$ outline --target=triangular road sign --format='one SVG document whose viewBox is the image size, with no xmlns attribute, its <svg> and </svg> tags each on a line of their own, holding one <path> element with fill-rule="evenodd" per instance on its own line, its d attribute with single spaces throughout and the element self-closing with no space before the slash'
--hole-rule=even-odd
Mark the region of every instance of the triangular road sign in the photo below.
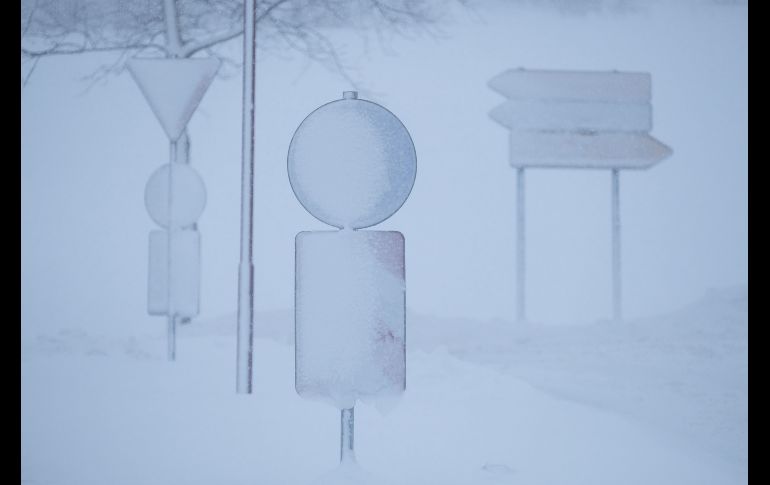
<svg viewBox="0 0 770 485">
<path fill-rule="evenodd" d="M 129 70 L 169 138 L 173 141 L 177 140 L 182 133 L 213 79 L 221 63 L 217 58 L 195 59 L 142 59 L 134 58 L 127 63 Z"/>
</svg>

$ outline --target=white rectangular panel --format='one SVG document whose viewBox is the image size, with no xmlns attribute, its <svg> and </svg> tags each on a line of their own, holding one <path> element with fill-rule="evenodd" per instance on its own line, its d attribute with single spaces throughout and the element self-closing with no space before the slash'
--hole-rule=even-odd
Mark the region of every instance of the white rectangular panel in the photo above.
<svg viewBox="0 0 770 485">
<path fill-rule="evenodd" d="M 607 133 L 592 135 L 526 132 L 512 131 L 510 135 L 510 164 L 514 167 L 588 168 L 646 169 L 670 155 L 671 149 L 647 134 L 620 133 Z"/>
<path fill-rule="evenodd" d="M 353 407 L 357 399 L 368 399 L 399 395 L 405 388 L 405 320 L 404 239 L 400 232 L 342 230 L 338 231 L 300 232 L 296 238 L 295 327 L 296 360 L 295 389 L 301 396 L 325 400 L 342 409 Z"/>
<path fill-rule="evenodd" d="M 171 294 L 172 310 L 177 316 L 188 317 L 196 316 L 199 312 L 200 264 L 200 236 L 198 231 L 192 230 L 175 230 L 172 239 L 172 252 L 171 267 L 172 281 Z M 149 244 L 148 312 L 152 315 L 169 315 L 168 258 L 168 231 L 157 230 L 150 233 Z"/>
<path fill-rule="evenodd" d="M 651 128 L 651 107 L 649 103 L 617 103 L 572 101 L 510 100 L 490 111 L 491 118 L 509 129 L 526 131 L 607 132 L 648 132 Z"/>
<path fill-rule="evenodd" d="M 576 71 L 511 69 L 496 76 L 488 82 L 490 88 L 512 99 L 548 99 L 591 101 L 645 103 L 650 101 L 651 93 L 651 77 L 649 73 L 606 71 Z"/>
</svg>

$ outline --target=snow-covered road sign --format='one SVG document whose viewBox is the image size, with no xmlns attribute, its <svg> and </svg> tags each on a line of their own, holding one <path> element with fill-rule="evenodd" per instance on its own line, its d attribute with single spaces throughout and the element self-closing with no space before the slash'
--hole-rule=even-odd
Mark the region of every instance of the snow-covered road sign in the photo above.
<svg viewBox="0 0 770 485">
<path fill-rule="evenodd" d="M 197 171 L 190 166 L 177 163 L 173 164 L 169 163 L 162 166 L 152 174 L 145 187 L 145 206 L 152 219 L 160 226 L 167 229 L 174 228 L 182 228 L 195 223 L 203 212 L 206 202 L 206 192 L 204 183 Z M 169 205 L 168 200 L 173 200 L 173 204 Z"/>
<path fill-rule="evenodd" d="M 148 312 L 154 315 L 160 314 L 168 316 L 168 360 L 175 360 L 177 317 L 189 317 L 197 315 L 200 266 L 200 237 L 194 225 L 203 210 L 206 200 L 205 186 L 196 171 L 177 160 L 177 142 L 213 79 L 221 63 L 217 58 L 194 59 L 134 58 L 127 63 L 129 71 L 168 136 L 170 144 L 170 162 L 159 169 L 150 177 L 145 190 L 145 205 L 152 219 L 167 232 L 155 231 L 150 234 Z"/>
<path fill-rule="evenodd" d="M 170 140 L 177 140 L 183 132 L 218 70 L 221 63 L 217 58 L 187 59 L 148 59 L 134 58 L 127 63 L 128 68 L 133 77 Z"/>
<path fill-rule="evenodd" d="M 171 309 L 179 317 L 193 317 L 199 314 L 200 264 L 200 235 L 197 230 L 176 230 L 169 246 L 169 231 L 156 230 L 150 232 L 149 245 L 148 311 L 152 315 L 168 315 Z M 173 265 L 168 264 L 169 247 L 173 255 Z"/>
<path fill-rule="evenodd" d="M 646 103 L 650 102 L 651 84 L 651 77 L 649 73 L 637 73 L 612 71 L 531 70 L 520 68 L 508 70 L 492 78 L 488 83 L 489 87 L 510 99 L 522 99 L 529 100 L 536 99 L 545 100 L 630 103 Z"/>
<path fill-rule="evenodd" d="M 489 80 L 489 87 L 510 99 L 490 111 L 490 118 L 511 130 L 510 164 L 515 167 L 638 169 L 648 168 L 671 154 L 671 149 L 647 134 L 652 129 L 651 78 L 649 73 L 641 73 L 511 69 Z"/>
<path fill-rule="evenodd" d="M 507 70 L 491 79 L 487 85 L 509 99 L 488 113 L 494 121 L 509 129 L 509 162 L 517 171 L 517 320 L 525 320 L 525 219 L 524 212 L 525 168 L 611 169 L 612 174 L 611 198 L 612 202 L 613 265 L 613 316 L 618 321 L 621 317 L 619 171 L 623 169 L 647 169 L 670 155 L 672 150 L 648 134 L 652 127 L 651 78 L 649 73 L 606 71 L 527 70 L 519 68 Z"/>
<path fill-rule="evenodd" d="M 404 239 L 400 232 L 359 230 L 380 223 L 399 210 L 410 194 L 416 175 L 416 153 L 409 133 L 397 117 L 378 104 L 358 99 L 356 91 L 345 91 L 341 99 L 323 105 L 306 117 L 297 129 L 289 146 L 287 167 L 290 184 L 299 202 L 313 217 L 342 230 L 302 232 L 295 239 L 295 389 L 300 396 L 326 400 L 341 410 L 341 463 L 353 460 L 353 411 L 357 400 L 391 399 L 404 391 L 406 385 Z"/>
<path fill-rule="evenodd" d="M 401 394 L 405 388 L 405 318 L 404 239 L 401 233 L 392 231 L 343 231 L 300 232 L 296 238 L 296 297 L 295 301 L 296 391 L 304 397 L 325 399 L 341 409 L 352 408 L 357 400 Z"/>
<path fill-rule="evenodd" d="M 551 168 L 643 169 L 648 168 L 669 155 L 671 149 L 646 133 L 604 132 L 592 134 L 512 131 L 510 135 L 510 165 L 516 168 L 526 168 L 530 167 Z"/>
</svg>

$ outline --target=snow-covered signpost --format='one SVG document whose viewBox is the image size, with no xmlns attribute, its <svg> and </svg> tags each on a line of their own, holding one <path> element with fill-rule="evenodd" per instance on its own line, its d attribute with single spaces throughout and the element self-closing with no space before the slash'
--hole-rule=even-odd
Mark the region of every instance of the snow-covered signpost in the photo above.
<svg viewBox="0 0 770 485">
<path fill-rule="evenodd" d="M 672 150 L 648 134 L 652 127 L 651 76 L 647 73 L 510 69 L 489 80 L 489 87 L 510 99 L 490 112 L 491 119 L 510 129 L 510 163 L 517 171 L 517 320 L 525 320 L 525 263 L 524 168 L 566 168 L 607 169 L 611 170 L 613 317 L 618 320 L 622 319 L 619 184 L 619 170 L 624 169 L 646 169 L 670 155 Z"/>
<path fill-rule="evenodd" d="M 175 360 L 176 348 L 176 324 L 178 318 L 191 318 L 199 313 L 200 236 L 194 225 L 204 209 L 206 198 L 205 187 L 201 178 L 191 166 L 177 162 L 176 150 L 178 140 L 219 68 L 220 60 L 210 59 L 132 59 L 128 64 L 128 68 L 170 140 L 170 162 L 153 173 L 145 187 L 145 205 L 152 219 L 166 230 L 150 232 L 149 255 L 148 312 L 152 315 L 166 315 L 168 319 L 168 360 Z"/>
<path fill-rule="evenodd" d="M 341 411 L 341 464 L 354 463 L 353 438 L 354 406 L 357 400 L 393 399 L 405 390 L 405 298 L 404 239 L 401 233 L 392 231 L 359 231 L 384 221 L 396 212 L 409 197 L 416 175 L 416 154 L 410 135 L 398 118 L 378 104 L 358 99 L 356 92 L 346 91 L 342 99 L 328 103 L 313 111 L 297 128 L 288 150 L 288 176 L 296 197 L 308 212 L 318 219 L 341 230 L 302 232 L 296 236 L 295 311 L 295 387 L 300 396 L 328 401 Z"/>
</svg>

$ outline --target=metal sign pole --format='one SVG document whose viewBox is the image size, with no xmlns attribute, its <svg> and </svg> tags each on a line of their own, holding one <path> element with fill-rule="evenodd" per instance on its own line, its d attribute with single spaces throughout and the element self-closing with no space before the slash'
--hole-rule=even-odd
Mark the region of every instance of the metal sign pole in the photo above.
<svg viewBox="0 0 770 485">
<path fill-rule="evenodd" d="M 354 407 L 341 410 L 341 430 L 340 453 L 340 459 L 341 463 L 349 461 L 355 461 L 354 446 Z"/>
<path fill-rule="evenodd" d="M 621 229 L 620 214 L 619 175 L 619 169 L 615 168 L 612 171 L 612 206 L 611 210 L 612 226 L 612 269 L 613 291 L 613 316 L 614 320 L 618 321 L 622 319 L 621 267 L 621 246 L 620 233 Z"/>
<path fill-rule="evenodd" d="M 525 177 L 524 168 L 517 168 L 517 256 L 516 260 L 517 274 L 517 296 L 516 300 L 517 310 L 517 321 L 522 322 L 526 319 L 525 304 L 525 278 L 526 274 L 525 259 Z"/>
<path fill-rule="evenodd" d="M 176 317 L 173 302 L 173 292 L 172 288 L 174 283 L 172 261 L 173 249 L 172 242 L 175 229 L 174 227 L 173 198 L 173 181 L 174 167 L 176 163 L 177 147 L 176 140 L 170 140 L 170 160 L 168 180 L 168 210 L 169 226 L 167 232 L 167 304 L 168 308 L 167 353 L 169 361 L 175 361 L 176 337 Z"/>
<path fill-rule="evenodd" d="M 255 76 L 256 20 L 256 0 L 244 0 L 244 51 L 243 74 L 243 122 L 242 145 L 242 187 L 241 210 L 241 241 L 238 288 L 236 393 L 252 393 L 253 317 L 254 289 L 254 274 L 252 245 L 253 239 L 254 139 Z"/>
</svg>

